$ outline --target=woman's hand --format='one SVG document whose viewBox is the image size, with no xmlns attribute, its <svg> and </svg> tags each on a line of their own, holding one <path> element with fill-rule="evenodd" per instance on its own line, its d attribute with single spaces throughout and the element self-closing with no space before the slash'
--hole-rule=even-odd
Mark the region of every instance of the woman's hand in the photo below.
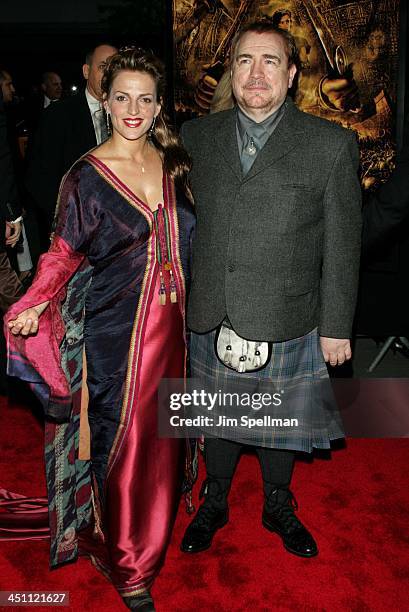
<svg viewBox="0 0 409 612">
<path fill-rule="evenodd" d="M 48 301 L 34 307 L 27 309 L 20 313 L 17 318 L 8 322 L 9 331 L 14 335 L 19 335 L 28 336 L 37 333 L 39 326 L 39 318 L 42 313 L 48 306 L 49 302 Z"/>
</svg>

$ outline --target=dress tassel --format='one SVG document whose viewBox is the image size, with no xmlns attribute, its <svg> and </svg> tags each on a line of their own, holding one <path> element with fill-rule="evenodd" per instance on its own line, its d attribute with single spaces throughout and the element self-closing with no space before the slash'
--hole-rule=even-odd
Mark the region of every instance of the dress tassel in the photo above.
<svg viewBox="0 0 409 612">
<path fill-rule="evenodd" d="M 164 306 L 166 303 L 166 288 L 163 277 L 162 271 L 160 271 L 160 282 L 159 297 L 159 301 L 160 305 Z"/>
<path fill-rule="evenodd" d="M 163 307 L 166 303 L 167 286 L 164 281 L 164 274 L 168 271 L 170 276 L 169 283 L 169 291 L 171 303 L 177 303 L 177 286 L 172 271 L 172 255 L 170 229 L 167 210 L 162 204 L 158 204 L 158 209 L 154 212 L 154 216 L 156 235 L 156 253 L 160 276 L 159 302 Z"/>
<path fill-rule="evenodd" d="M 171 269 L 170 272 L 171 279 L 170 284 L 170 295 L 171 303 L 177 303 L 177 298 L 176 285 Z"/>
</svg>

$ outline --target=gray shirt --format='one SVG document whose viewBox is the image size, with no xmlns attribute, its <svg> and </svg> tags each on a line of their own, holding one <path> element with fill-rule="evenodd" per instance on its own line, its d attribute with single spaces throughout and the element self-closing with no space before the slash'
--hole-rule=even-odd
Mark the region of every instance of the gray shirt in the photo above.
<svg viewBox="0 0 409 612">
<path fill-rule="evenodd" d="M 237 106 L 236 109 L 236 129 L 239 152 L 243 174 L 244 177 L 252 166 L 259 152 L 264 146 L 269 138 L 276 128 L 284 114 L 286 106 L 285 100 L 282 105 L 262 122 L 258 123 L 249 117 Z"/>
</svg>

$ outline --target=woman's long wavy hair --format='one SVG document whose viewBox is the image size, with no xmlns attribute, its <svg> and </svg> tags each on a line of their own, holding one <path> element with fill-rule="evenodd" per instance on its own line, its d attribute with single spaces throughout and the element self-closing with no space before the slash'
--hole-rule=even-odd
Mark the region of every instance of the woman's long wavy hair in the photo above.
<svg viewBox="0 0 409 612">
<path fill-rule="evenodd" d="M 192 202 L 192 196 L 188 182 L 188 174 L 191 168 L 191 159 L 183 147 L 177 134 L 169 125 L 169 121 L 163 108 L 163 103 L 165 92 L 165 69 L 163 63 L 151 51 L 132 47 L 122 49 L 107 60 L 104 70 L 101 85 L 104 96 L 108 97 L 114 80 L 118 73 L 125 70 L 147 73 L 154 79 L 156 90 L 157 102 L 162 104 L 161 110 L 156 120 L 155 128 L 150 137 L 153 144 L 162 154 L 164 169 L 174 182 L 176 186 L 182 190 L 188 199 Z"/>
</svg>

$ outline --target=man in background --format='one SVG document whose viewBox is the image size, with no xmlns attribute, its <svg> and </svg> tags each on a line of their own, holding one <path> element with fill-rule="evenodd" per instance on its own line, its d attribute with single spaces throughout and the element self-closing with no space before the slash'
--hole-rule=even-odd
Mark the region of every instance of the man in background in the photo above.
<svg viewBox="0 0 409 612">
<path fill-rule="evenodd" d="M 6 250 L 6 237 L 9 244 L 10 238 L 6 231 L 7 205 L 11 202 L 15 200 L 17 192 L 14 176 L 12 158 L 8 142 L 6 118 L 4 111 L 2 91 L 0 89 L 0 310 L 3 314 L 13 302 L 14 303 L 23 293 L 23 288 L 15 272 L 11 267 Z M 6 393 L 6 350 L 4 336 L 2 332 L 0 334 L 0 393 Z"/>
<path fill-rule="evenodd" d="M 357 332 L 372 337 L 396 337 L 409 339 L 409 298 L 406 290 L 409 262 L 409 140 L 406 140 L 403 149 L 397 153 L 396 166 L 389 179 L 370 195 L 363 209 L 362 261 L 359 297 L 355 323 Z M 399 341 L 393 345 L 409 356 L 406 342 L 402 345 Z"/>
<path fill-rule="evenodd" d="M 26 124 L 30 136 L 33 136 L 41 118 L 44 110 L 50 106 L 50 104 L 60 101 L 63 91 L 61 77 L 55 72 L 44 72 L 41 77 L 40 91 L 35 94 L 30 96 L 27 102 L 26 109 Z"/>
<path fill-rule="evenodd" d="M 58 195 L 59 185 L 64 175 L 75 161 L 88 151 L 104 141 L 108 136 L 102 104 L 101 80 L 104 66 L 107 59 L 116 52 L 116 48 L 106 43 L 96 47 L 86 55 L 86 60 L 83 66 L 83 75 L 86 80 L 86 87 L 75 96 L 62 100 L 57 104 L 50 104 L 43 115 L 29 151 L 26 184 L 32 206 L 36 211 L 39 220 L 42 252 L 48 250 L 50 234 Z"/>
<path fill-rule="evenodd" d="M 57 73 L 53 72 L 46 72 L 42 74 L 41 88 L 43 95 L 43 109 L 47 108 L 52 102 L 59 101 L 61 98 L 63 89 L 62 88 L 62 84 L 61 77 Z"/>
<path fill-rule="evenodd" d="M 6 69 L 0 68 L 0 84 L 2 95 L 4 105 L 5 104 L 9 104 L 13 101 L 13 97 L 15 94 L 15 89 L 14 84 L 12 78 L 10 74 Z"/>
<path fill-rule="evenodd" d="M 31 253 L 31 245 L 36 243 L 36 228 L 31 216 L 24 213 L 25 221 L 23 225 L 22 218 L 25 199 L 23 185 L 23 155 L 20 145 L 17 125 L 21 122 L 16 111 L 18 100 L 12 77 L 8 71 L 0 68 L 0 83 L 4 104 L 4 116 L 6 136 L 9 148 L 13 174 L 13 193 L 9 195 L 8 201 L 2 203 L 3 211 L 3 217 L 6 221 L 6 245 L 9 249 L 8 254 L 14 268 L 18 270 L 20 279 L 23 283 L 27 282 L 32 274 L 33 264 Z"/>
<path fill-rule="evenodd" d="M 7 105 L 12 105 L 15 94 L 15 89 L 12 78 L 9 72 L 3 68 L 0 68 L 0 83 L 2 127 L 3 148 L 7 145 L 7 166 L 13 169 L 6 173 L 4 169 L 0 176 L 0 180 L 3 184 L 2 198 L 0 202 L 0 214 L 2 218 L 6 223 L 6 246 L 11 247 L 15 247 L 20 237 L 22 229 L 21 208 L 19 202 L 18 191 L 15 179 L 15 174 L 13 166 L 13 155 L 11 149 L 10 127 L 6 112 Z M 4 148 L 2 154 L 5 155 Z"/>
</svg>

